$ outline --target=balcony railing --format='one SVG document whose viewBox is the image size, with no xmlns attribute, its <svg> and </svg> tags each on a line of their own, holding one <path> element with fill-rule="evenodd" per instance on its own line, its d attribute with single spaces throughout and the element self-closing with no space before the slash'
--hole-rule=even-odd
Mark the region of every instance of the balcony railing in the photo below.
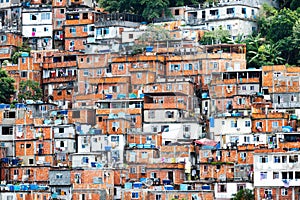
<svg viewBox="0 0 300 200">
<path fill-rule="evenodd" d="M 55 83 L 66 82 L 75 81 L 77 80 L 77 76 L 75 75 L 71 76 L 70 76 L 54 77 L 44 78 L 43 81 L 44 84 L 49 83 Z"/>
</svg>

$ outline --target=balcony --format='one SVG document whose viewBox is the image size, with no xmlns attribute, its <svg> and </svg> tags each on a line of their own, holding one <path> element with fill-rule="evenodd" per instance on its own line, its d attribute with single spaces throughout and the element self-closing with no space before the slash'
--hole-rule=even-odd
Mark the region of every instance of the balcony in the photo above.
<svg viewBox="0 0 300 200">
<path fill-rule="evenodd" d="M 76 96 L 76 100 L 80 101 L 81 99 L 81 101 L 84 100 L 100 99 L 105 99 L 105 95 L 103 94 L 88 94 L 84 95 L 78 95 Z"/>
<path fill-rule="evenodd" d="M 42 80 L 43 84 L 52 83 L 57 83 L 68 82 L 75 81 L 77 80 L 77 76 L 75 75 L 71 76 L 67 76 L 59 77 L 55 77 L 45 78 Z"/>
<path fill-rule="evenodd" d="M 121 77 L 101 77 L 89 78 L 89 82 L 92 84 L 98 84 L 102 83 L 105 84 L 122 83 L 128 83 L 130 82 L 129 77 L 125 77 L 123 76 Z"/>
<path fill-rule="evenodd" d="M 255 119 L 262 119 L 269 118 L 282 119 L 282 118 L 286 119 L 290 116 L 286 113 L 274 112 L 276 113 L 252 113 L 252 118 Z"/>
<path fill-rule="evenodd" d="M 63 62 L 59 62 L 49 63 L 44 63 L 44 66 L 42 67 L 50 69 L 55 68 L 53 69 L 57 68 L 61 68 L 72 67 L 76 67 L 77 65 L 77 61 L 67 61 Z"/>
<path fill-rule="evenodd" d="M 144 109 L 180 109 L 184 110 L 186 109 L 186 105 L 183 104 L 185 103 L 161 103 L 163 104 L 157 103 L 145 103 L 144 105 Z"/>
</svg>

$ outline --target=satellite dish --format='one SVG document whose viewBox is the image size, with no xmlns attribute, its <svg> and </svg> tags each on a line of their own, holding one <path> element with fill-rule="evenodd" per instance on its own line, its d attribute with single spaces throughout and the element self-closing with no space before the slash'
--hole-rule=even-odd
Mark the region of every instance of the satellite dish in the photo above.
<svg viewBox="0 0 300 200">
<path fill-rule="evenodd" d="M 147 178 L 145 182 L 143 183 L 148 187 L 153 185 L 153 180 L 148 178 Z"/>
</svg>

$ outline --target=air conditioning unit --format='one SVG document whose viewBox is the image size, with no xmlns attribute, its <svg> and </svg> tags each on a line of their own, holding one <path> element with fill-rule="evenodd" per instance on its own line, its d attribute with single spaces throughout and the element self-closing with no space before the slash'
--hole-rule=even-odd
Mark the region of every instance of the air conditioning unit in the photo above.
<svg viewBox="0 0 300 200">
<path fill-rule="evenodd" d="M 23 175 L 22 177 L 22 181 L 28 181 L 29 177 L 29 175 Z"/>
<path fill-rule="evenodd" d="M 144 167 L 141 168 L 141 173 L 144 174 L 146 173 L 146 168 Z"/>
</svg>

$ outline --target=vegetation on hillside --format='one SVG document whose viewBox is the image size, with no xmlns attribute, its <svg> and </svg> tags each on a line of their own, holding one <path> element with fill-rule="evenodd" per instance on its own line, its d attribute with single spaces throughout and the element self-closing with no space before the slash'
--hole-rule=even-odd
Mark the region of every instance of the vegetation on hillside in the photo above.
<svg viewBox="0 0 300 200">
<path fill-rule="evenodd" d="M 243 190 L 239 190 L 235 195 L 234 193 L 232 200 L 252 200 L 254 199 L 254 195 L 253 190 L 247 189 L 241 189 Z"/>
<path fill-rule="evenodd" d="M 231 43 L 245 43 L 247 46 L 247 54 L 246 54 L 248 66 L 252 68 L 259 68 L 264 65 L 276 65 L 281 64 L 296 65 L 300 65 L 300 7 L 296 10 L 285 8 L 278 10 L 265 4 L 260 13 L 257 21 L 258 25 L 258 30 L 252 36 L 245 38 L 241 36 L 237 37 L 235 41 L 232 41 L 229 36 L 229 32 L 224 31 L 220 28 L 210 32 L 205 33 L 203 37 L 199 42 L 202 44 Z"/>
<path fill-rule="evenodd" d="M 13 84 L 15 83 L 15 80 L 12 78 L 8 76 L 7 72 L 0 68 L 0 103 L 10 103 L 11 96 L 15 94 L 15 89 Z"/>
<path fill-rule="evenodd" d="M 27 81 L 22 81 L 20 82 L 20 86 L 18 96 L 19 102 L 21 102 L 24 100 L 30 99 L 31 100 L 40 100 L 42 97 L 42 90 L 39 83 L 35 81 L 31 80 L 25 80 Z"/>
</svg>

